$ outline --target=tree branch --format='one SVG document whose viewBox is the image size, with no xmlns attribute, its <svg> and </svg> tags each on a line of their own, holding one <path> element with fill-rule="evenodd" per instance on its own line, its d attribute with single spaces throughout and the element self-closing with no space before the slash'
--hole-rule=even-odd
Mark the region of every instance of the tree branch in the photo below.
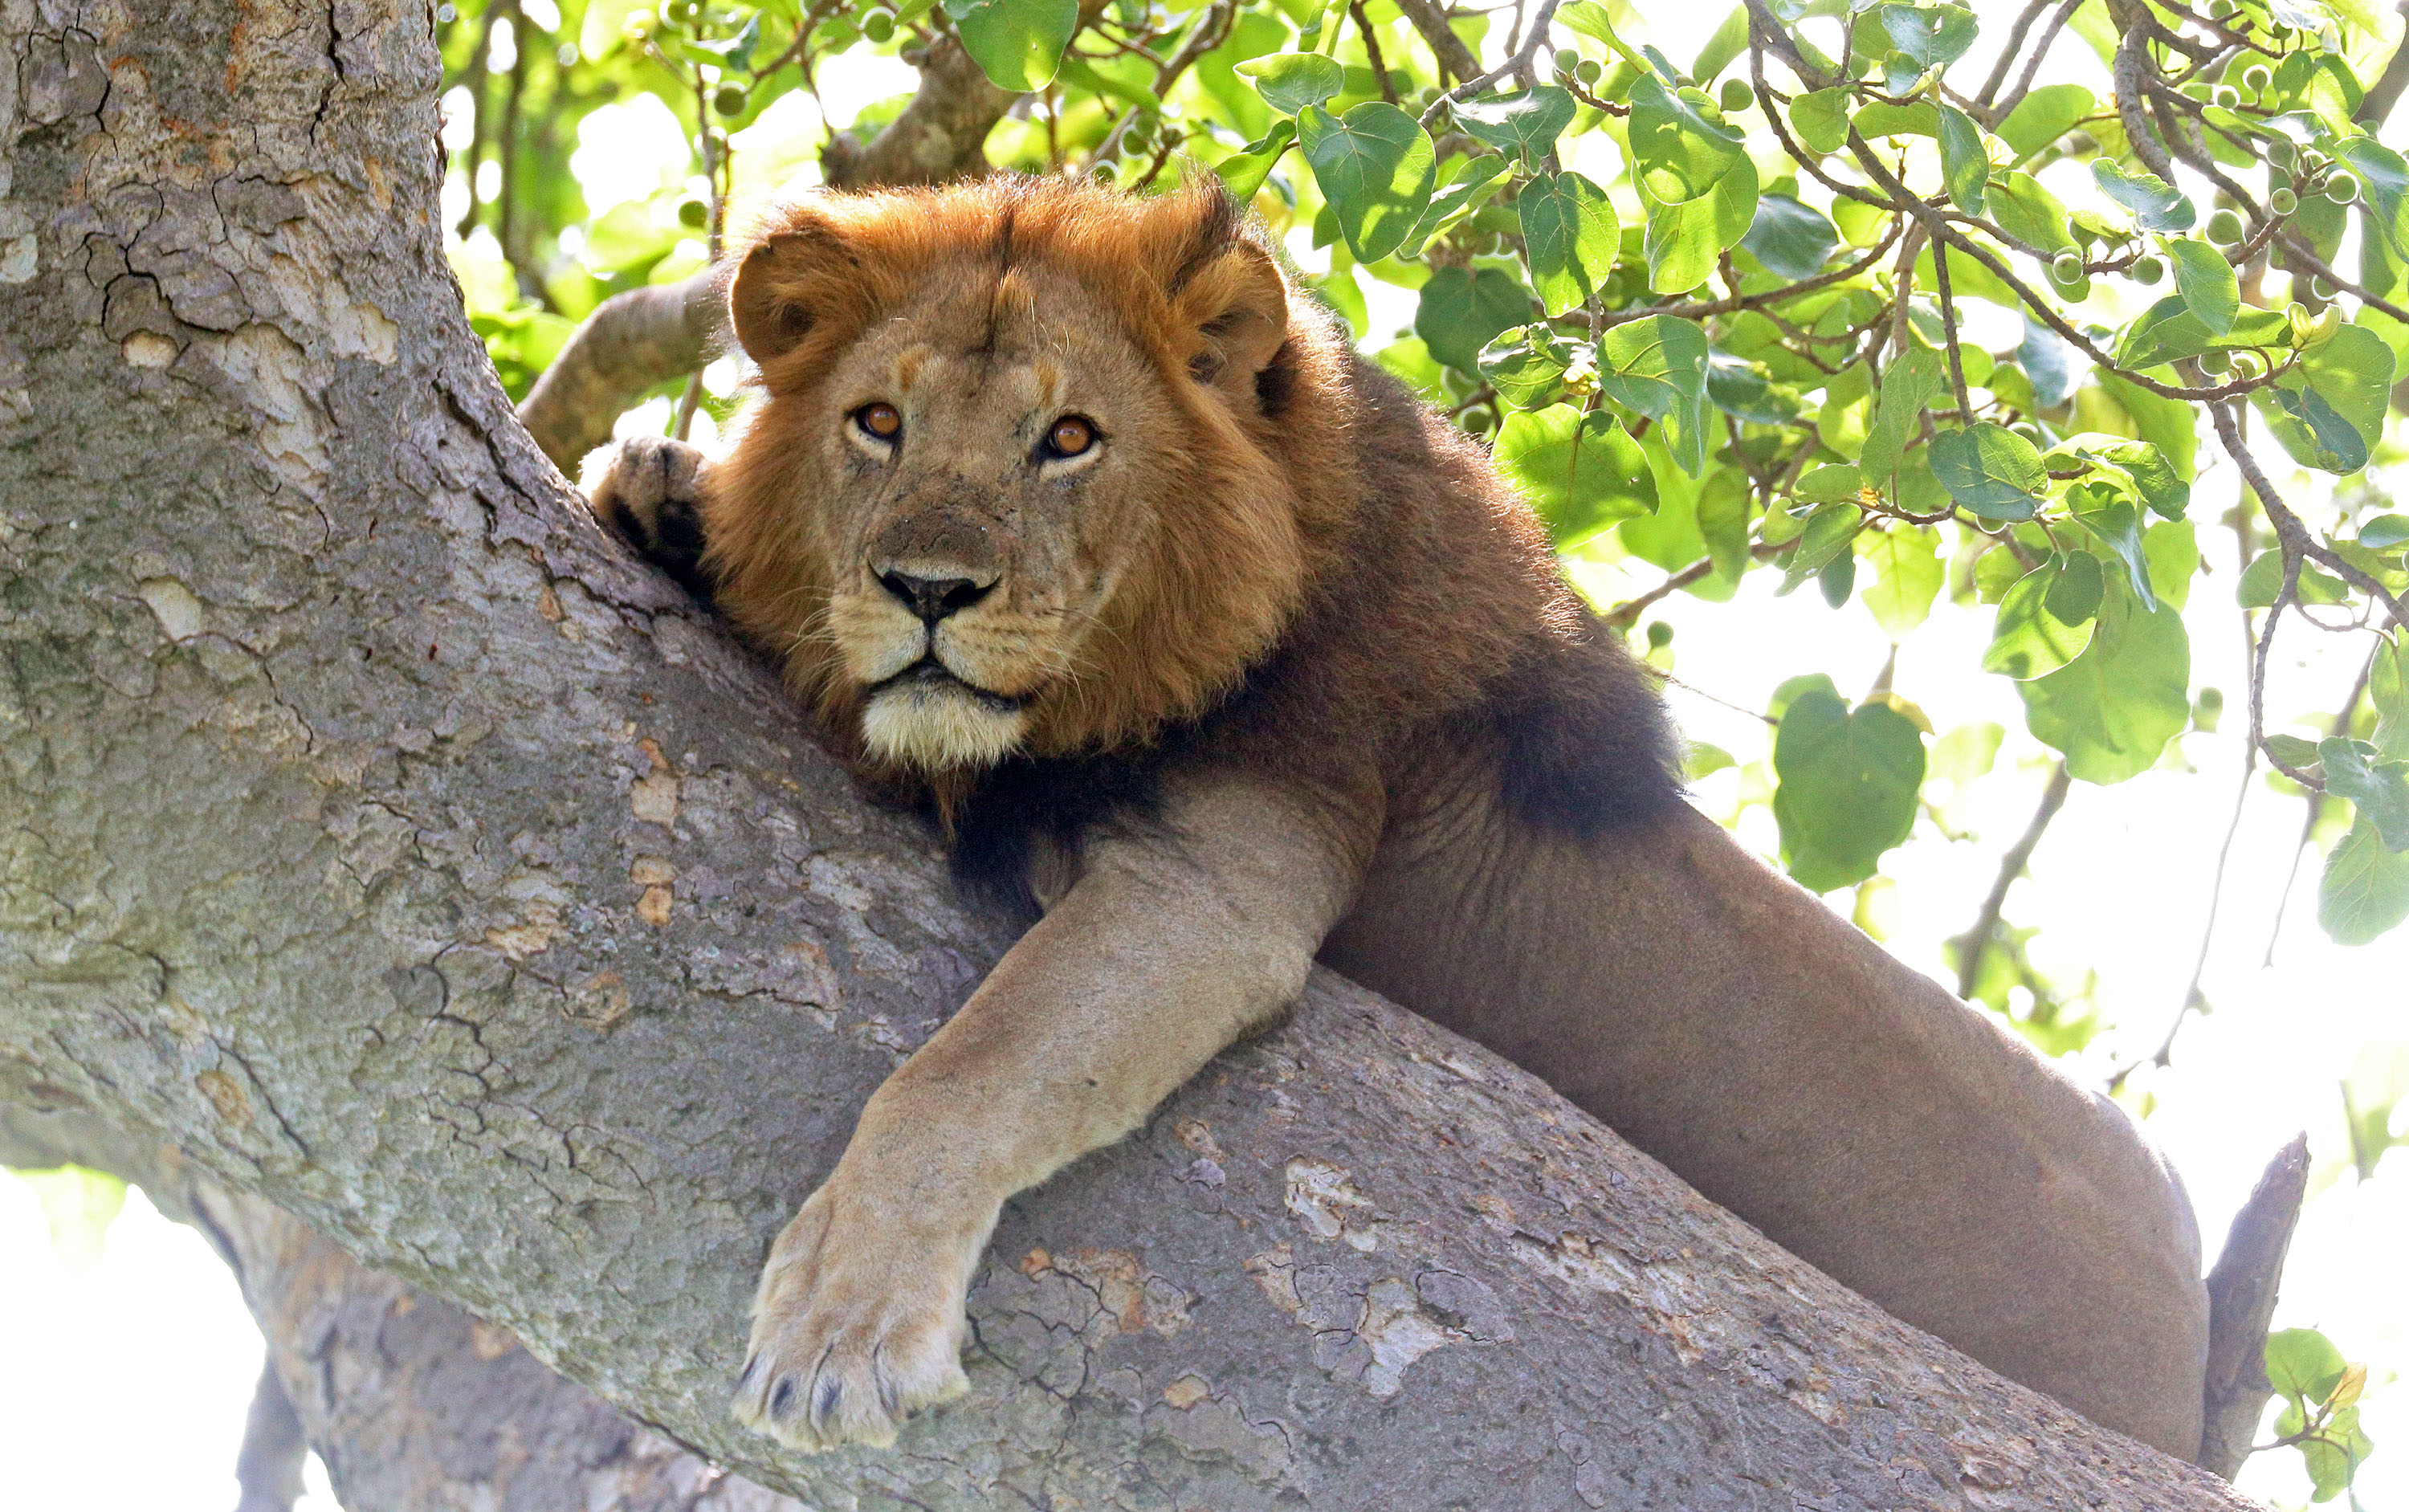
<svg viewBox="0 0 2409 1512">
<path fill-rule="evenodd" d="M 1482 72 L 1478 58 L 1450 27 L 1440 0 L 1396 0 L 1400 9 L 1432 50 L 1439 65 L 1457 81 L 1473 79 Z"/>
<path fill-rule="evenodd" d="M 2064 760 L 2057 761 L 2035 813 L 2021 837 L 2002 857 L 1994 883 L 1971 927 L 1955 940 L 1959 958 L 1955 989 L 1959 998 L 1970 1000 L 1980 980 L 1981 966 L 1998 928 L 2006 898 L 2013 884 L 2025 874 L 2032 855 L 2070 793 L 2071 778 Z"/>
</svg>

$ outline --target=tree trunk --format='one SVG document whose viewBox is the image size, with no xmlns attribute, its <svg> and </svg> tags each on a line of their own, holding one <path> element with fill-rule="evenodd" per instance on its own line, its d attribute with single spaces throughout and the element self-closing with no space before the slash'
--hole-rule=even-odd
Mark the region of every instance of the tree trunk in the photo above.
<svg viewBox="0 0 2409 1512">
<path fill-rule="evenodd" d="M 801 1458 L 740 1431 L 726 1413 L 754 1273 L 773 1232 L 837 1157 L 861 1100 L 951 1010 L 1010 939 L 1009 925 L 956 899 L 919 825 L 867 807 L 806 738 L 771 673 L 592 530 L 514 419 L 466 322 L 440 252 L 429 7 L 401 0 L 0 0 L 0 1098 L 55 1151 L 134 1164 L 163 1142 L 231 1195 L 214 1221 L 270 1332 L 285 1389 L 357 1512 L 437 1495 L 426 1461 L 524 1454 L 523 1504 L 570 1505 L 568 1443 L 671 1487 L 642 1505 L 705 1505 L 676 1443 L 817 1507 L 1542 1508 L 2243 1507 L 2219 1481 L 2097 1428 L 1899 1324 L 1722 1213 L 1524 1073 L 1325 972 L 1291 1027 L 1219 1058 L 1144 1130 L 1009 1204 L 973 1295 L 972 1397 L 913 1426 L 898 1449 Z M 509 1347 L 524 1351 L 668 1436 L 637 1437 Z M 443 1386 L 463 1353 L 516 1385 Z"/>
</svg>

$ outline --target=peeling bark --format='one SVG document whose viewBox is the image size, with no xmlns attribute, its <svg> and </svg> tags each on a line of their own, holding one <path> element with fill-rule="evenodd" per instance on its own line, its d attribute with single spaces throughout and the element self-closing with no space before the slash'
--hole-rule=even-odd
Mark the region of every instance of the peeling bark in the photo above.
<svg viewBox="0 0 2409 1512">
<path fill-rule="evenodd" d="M 913 1425 L 899 1449 L 799 1458 L 738 1431 L 724 1410 L 754 1272 L 773 1232 L 835 1159 L 866 1093 L 942 1021 L 1009 940 L 1009 927 L 954 896 L 921 827 L 866 806 L 806 738 L 771 674 L 585 524 L 497 386 L 442 262 L 436 208 L 436 62 L 426 7 L 398 0 L 0 0 L 0 1103 L 132 1150 L 170 1143 L 235 1205 L 214 1220 L 251 1262 L 270 1334 L 365 1343 L 424 1331 L 428 1372 L 470 1367 L 482 1325 L 518 1340 L 483 1366 L 555 1370 L 702 1457 L 819 1507 L 1360 1508 L 2243 1507 L 2217 1480 L 2097 1428 L 1899 1324 L 1722 1213 L 1522 1072 L 1325 972 L 1291 1027 L 1221 1057 L 1138 1134 L 1009 1204 L 973 1294 L 972 1398 Z M 512 1452 L 435 1409 L 434 1377 L 316 1382 L 281 1375 L 355 1512 L 408 1504 L 421 1457 Z M 532 1384 L 520 1422 L 570 1410 Z"/>
</svg>

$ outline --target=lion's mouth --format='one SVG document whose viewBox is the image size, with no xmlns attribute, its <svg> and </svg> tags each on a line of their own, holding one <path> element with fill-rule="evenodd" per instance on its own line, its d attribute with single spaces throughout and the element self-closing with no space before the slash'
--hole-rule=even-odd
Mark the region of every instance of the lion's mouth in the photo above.
<svg viewBox="0 0 2409 1512">
<path fill-rule="evenodd" d="M 1027 699 L 996 692 L 967 682 L 947 669 L 932 651 L 901 671 L 872 685 L 867 692 L 873 697 L 892 689 L 914 689 L 930 692 L 950 692 L 968 698 L 988 711 L 1002 715 L 1020 712 Z"/>
</svg>

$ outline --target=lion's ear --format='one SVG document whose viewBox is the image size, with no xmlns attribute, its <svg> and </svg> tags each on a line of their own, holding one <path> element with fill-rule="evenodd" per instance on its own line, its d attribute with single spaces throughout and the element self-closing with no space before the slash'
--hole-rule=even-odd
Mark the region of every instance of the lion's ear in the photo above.
<svg viewBox="0 0 2409 1512">
<path fill-rule="evenodd" d="M 1269 253 L 1249 240 L 1239 239 L 1192 276 L 1177 299 L 1183 315 L 1199 340 L 1188 363 L 1194 379 L 1223 392 L 1233 402 L 1251 410 L 1257 406 L 1257 379 L 1271 363 L 1288 338 L 1288 293 L 1285 279 Z"/>
<path fill-rule="evenodd" d="M 858 254 L 840 230 L 828 220 L 805 209 L 790 214 L 783 223 L 764 229 L 738 263 L 728 295 L 731 321 L 738 341 L 756 364 L 765 367 L 790 351 L 832 313 L 859 305 L 863 269 Z"/>
<path fill-rule="evenodd" d="M 1215 177 L 1207 174 L 1160 203 L 1158 212 L 1178 227 L 1169 239 L 1172 257 L 1167 282 L 1176 318 L 1190 338 L 1188 367 L 1196 381 L 1219 390 L 1234 407 L 1257 409 L 1257 381 L 1289 338 L 1288 284 L 1272 254 L 1247 236 L 1240 209 Z"/>
</svg>

